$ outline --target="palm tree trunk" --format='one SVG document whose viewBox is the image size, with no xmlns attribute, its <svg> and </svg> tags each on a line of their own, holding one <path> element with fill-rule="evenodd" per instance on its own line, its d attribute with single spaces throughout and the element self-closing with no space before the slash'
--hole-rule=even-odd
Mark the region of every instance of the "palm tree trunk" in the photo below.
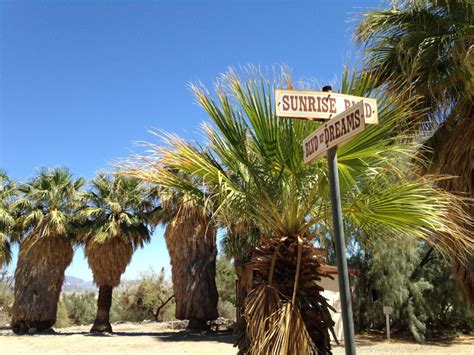
<svg viewBox="0 0 474 355">
<path fill-rule="evenodd" d="M 238 309 L 237 311 L 238 313 L 237 320 L 238 322 L 241 318 L 243 310 L 243 304 L 245 299 L 247 295 L 247 286 L 249 281 L 247 275 L 248 277 L 246 270 L 245 263 L 239 262 L 238 260 L 234 260 L 234 265 L 237 278 L 236 297 L 236 305 Z"/>
<path fill-rule="evenodd" d="M 53 326 L 56 321 L 57 307 L 66 269 L 72 260 L 73 250 L 70 241 L 62 237 L 45 237 L 38 239 L 33 237 L 24 241 L 20 247 L 18 262 L 15 272 L 15 280 L 14 301 L 12 309 L 12 315 L 11 328 L 17 334 L 24 334 L 30 331 L 43 331 Z"/>
<path fill-rule="evenodd" d="M 208 328 L 207 321 L 216 319 L 218 315 L 217 309 L 218 295 L 215 282 L 216 266 L 216 253 L 215 228 L 210 224 L 208 219 L 201 216 L 185 218 L 177 218 L 166 227 L 165 237 L 171 261 L 173 287 L 176 305 L 175 315 L 177 319 L 189 319 L 188 329 L 201 330 Z"/>
<path fill-rule="evenodd" d="M 286 237 L 262 238 L 262 245 L 255 250 L 252 260 L 247 266 L 253 273 L 246 276 L 253 279 L 248 281 L 250 287 L 244 307 L 244 319 L 252 326 L 247 327 L 245 336 L 237 337 L 236 342 L 240 354 L 278 353 L 307 355 L 311 354 L 326 355 L 331 354 L 331 348 L 329 332 L 334 333 L 333 329 L 334 323 L 329 312 L 332 308 L 321 294 L 324 289 L 317 284 L 320 279 L 329 275 L 321 269 L 322 260 L 318 251 L 308 239 L 291 236 Z M 277 342 L 282 331 L 288 335 L 287 349 L 279 347 L 284 343 Z M 291 311 L 286 318 L 274 316 L 282 313 L 285 303 Z"/>
<path fill-rule="evenodd" d="M 111 304 L 112 304 L 112 297 L 113 287 L 106 285 L 99 285 L 99 293 L 97 307 L 97 311 L 96 318 L 90 332 L 112 332 L 112 328 L 109 320 Z"/>
<path fill-rule="evenodd" d="M 99 286 L 98 304 L 96 318 L 90 332 L 112 332 L 112 328 L 109 321 L 109 316 L 112 300 L 112 294 L 113 288 L 119 285 L 121 276 L 125 271 L 127 266 L 130 262 L 133 254 L 133 246 L 131 242 L 117 237 L 103 243 L 97 243 L 92 239 L 88 239 L 85 244 L 85 254 L 93 274 L 94 283 Z"/>
</svg>

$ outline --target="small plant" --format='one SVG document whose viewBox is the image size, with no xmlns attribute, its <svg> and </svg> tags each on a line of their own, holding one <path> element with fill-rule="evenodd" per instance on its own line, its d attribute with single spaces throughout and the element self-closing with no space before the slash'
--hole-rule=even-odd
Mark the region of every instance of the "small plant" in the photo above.
<svg viewBox="0 0 474 355">
<path fill-rule="evenodd" d="M 8 276 L 6 271 L 2 271 L 0 274 L 0 326 L 9 323 L 11 317 L 11 313 L 13 301 L 13 291 L 11 285 L 11 278 Z"/>
<path fill-rule="evenodd" d="M 139 320 L 150 319 L 158 322 L 163 320 L 163 313 L 170 308 L 174 297 L 171 284 L 166 280 L 164 268 L 163 267 L 159 273 L 152 271 L 142 275 L 138 283 L 130 288 L 121 295 L 122 301 L 130 311 L 134 311 Z"/>
</svg>

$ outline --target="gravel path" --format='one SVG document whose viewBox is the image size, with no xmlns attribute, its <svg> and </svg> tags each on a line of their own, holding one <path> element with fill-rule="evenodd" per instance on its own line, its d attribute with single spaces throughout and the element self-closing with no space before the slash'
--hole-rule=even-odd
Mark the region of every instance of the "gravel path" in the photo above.
<svg viewBox="0 0 474 355">
<path fill-rule="evenodd" d="M 358 355 L 371 354 L 389 355 L 400 354 L 432 355 L 441 354 L 474 355 L 474 336 L 464 336 L 451 341 L 439 342 L 429 342 L 421 344 L 406 341 L 394 340 L 386 341 L 388 340 L 380 341 L 357 339 L 356 341 L 356 350 Z M 334 355 L 345 354 L 343 347 L 334 347 Z"/>
<path fill-rule="evenodd" d="M 188 334 L 178 329 L 170 329 L 168 324 L 151 323 L 135 324 L 114 324 L 114 335 L 92 335 L 88 333 L 89 326 L 58 329 L 56 334 L 16 336 L 9 331 L 0 331 L 0 355 L 31 354 L 131 354 L 135 355 L 150 354 L 207 354 L 232 355 L 236 354 L 236 349 L 232 347 L 233 337 L 228 333 L 218 333 L 208 334 L 204 336 Z M 411 342 L 395 340 L 389 341 L 378 341 L 369 338 L 357 337 L 357 354 L 451 354 L 474 355 L 474 336 L 464 336 L 453 341 L 419 344 Z M 334 347 L 334 355 L 344 354 L 344 347 Z"/>
</svg>

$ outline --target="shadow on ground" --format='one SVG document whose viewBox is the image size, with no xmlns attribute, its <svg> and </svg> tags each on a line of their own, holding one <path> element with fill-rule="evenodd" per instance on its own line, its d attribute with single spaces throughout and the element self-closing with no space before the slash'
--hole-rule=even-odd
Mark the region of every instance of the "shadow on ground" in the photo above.
<svg viewBox="0 0 474 355">
<path fill-rule="evenodd" d="M 445 348 L 458 345 L 470 344 L 474 345 L 473 338 L 472 336 L 466 335 L 447 337 L 440 338 L 433 340 L 428 340 L 421 342 L 416 342 L 411 335 L 403 334 L 395 335 L 388 341 L 383 334 L 374 333 L 368 334 L 370 333 L 357 334 L 356 347 L 362 347 L 378 345 L 386 345 L 388 346 L 396 344 L 416 345 L 421 348 L 425 346 Z M 342 342 L 340 345 L 343 346 Z"/>
<path fill-rule="evenodd" d="M 202 335 L 198 334 L 194 334 L 184 331 L 179 332 L 162 332 L 156 335 L 159 340 L 162 341 L 176 342 L 183 341 L 197 341 L 195 342 L 204 341 L 212 341 L 225 343 L 232 344 L 234 343 L 234 337 L 231 331 L 213 332 L 208 332 Z"/>
<path fill-rule="evenodd" d="M 72 336 L 80 335 L 90 337 L 153 337 L 162 342 L 187 342 L 191 341 L 196 342 L 204 341 L 208 342 L 211 341 L 232 344 L 234 343 L 234 339 L 232 331 L 220 331 L 218 332 L 212 331 L 201 334 L 197 334 L 184 331 L 180 331 L 176 332 L 170 331 L 140 332 L 117 331 L 112 333 L 100 333 L 78 332 L 72 332 L 68 333 L 64 332 L 56 332 L 47 335 Z"/>
</svg>

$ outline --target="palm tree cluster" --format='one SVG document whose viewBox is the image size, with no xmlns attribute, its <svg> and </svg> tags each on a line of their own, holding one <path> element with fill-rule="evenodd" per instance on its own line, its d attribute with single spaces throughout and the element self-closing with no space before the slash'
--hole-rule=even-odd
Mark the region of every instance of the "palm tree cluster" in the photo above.
<svg viewBox="0 0 474 355">
<path fill-rule="evenodd" d="M 273 78 L 267 77 L 251 67 L 241 75 L 232 70 L 219 78 L 215 96 L 201 86 L 192 86 L 198 103 L 207 113 L 212 121 L 202 127 L 207 142 L 187 141 L 174 134 L 161 134 L 161 144 L 149 144 L 149 154 L 135 157 L 121 164 L 120 173 L 139 178 L 185 197 L 187 203 L 211 212 L 209 226 L 216 225 L 227 230 L 226 241 L 249 248 L 235 254 L 236 259 L 249 258 L 246 268 L 245 297 L 237 340 L 240 353 L 331 354 L 329 338 L 333 323 L 329 315 L 329 306 L 321 295 L 322 290 L 317 283 L 320 278 L 326 276 L 321 267 L 324 262 L 314 244 L 331 229 L 331 218 L 327 167 L 323 160 L 309 165 L 303 163 L 302 140 L 319 125 L 313 122 L 276 117 L 273 96 L 274 89 L 294 88 L 290 75 L 285 71 Z M 438 249 L 447 257 L 456 258 L 463 262 L 473 248 L 472 240 L 467 239 L 465 226 L 473 223 L 464 208 L 464 199 L 436 187 L 439 178 L 433 175 L 417 174 L 421 160 L 416 132 L 409 127 L 402 129 L 398 123 L 411 120 L 420 114 L 418 97 L 407 99 L 405 93 L 390 92 L 376 85 L 379 79 L 374 73 L 357 74 L 345 71 L 338 92 L 354 95 L 377 98 L 381 125 L 372 126 L 338 151 L 343 212 L 347 225 L 361 233 L 357 236 L 362 244 L 382 234 L 395 241 L 399 238 L 418 238 Z M 255 231 L 259 235 L 255 243 Z"/>
<path fill-rule="evenodd" d="M 321 265 L 327 262 L 320 247 L 334 248 L 329 238 L 332 225 L 328 170 L 324 158 L 308 165 L 303 162 L 302 141 L 322 123 L 275 116 L 274 89 L 295 89 L 291 76 L 285 68 L 270 77 L 252 67 L 239 73 L 234 70 L 220 76 L 213 93 L 201 85 L 192 85 L 197 102 L 211 119 L 202 126 L 205 141 L 186 140 L 174 134 L 160 134 L 160 144 L 149 143 L 147 153 L 122 162 L 115 177 L 100 175 L 92 181 L 88 191 L 81 190 L 85 180 L 75 178 L 65 169 L 45 170 L 27 183 L 16 186 L 4 173 L 0 173 L 0 262 L 7 263 L 11 259 L 10 243 L 20 242 L 20 252 L 16 272 L 12 327 L 19 334 L 31 328 L 44 329 L 54 325 L 58 298 L 65 271 L 72 259 L 74 245 L 82 244 L 99 291 L 97 315 L 92 331 L 111 331 L 109 316 L 113 288 L 117 286 L 135 250 L 149 241 L 153 225 L 166 224 L 165 238 L 171 259 L 177 318 L 190 320 L 190 328 L 205 329 L 207 320 L 216 319 L 218 295 L 215 283 L 216 235 L 218 229 L 225 230 L 224 251 L 233 260 L 239 280 L 240 318 L 236 328 L 236 339 L 240 354 L 331 354 L 330 334 L 334 332 L 329 305 L 318 282 L 327 275 Z M 472 57 L 472 0 L 412 0 L 394 2 L 392 9 L 367 13 L 356 30 L 355 38 L 368 52 L 362 72 L 345 70 L 340 80 L 339 93 L 377 99 L 380 124 L 371 126 L 338 150 L 342 210 L 348 235 L 366 246 L 383 235 L 387 244 L 410 240 L 435 249 L 452 262 L 467 295 L 472 298 L 472 256 L 474 252 L 472 194 L 474 190 L 471 155 L 474 149 Z M 315 89 L 301 82 L 299 89 Z"/>
<path fill-rule="evenodd" d="M 81 178 L 74 178 L 66 168 L 57 168 L 49 170 L 44 169 L 26 183 L 18 184 L 10 180 L 4 171 L 0 173 L 1 185 L 0 214 L 1 218 L 0 233 L 0 259 L 4 265 L 11 261 L 11 253 L 10 244 L 15 242 L 20 244 L 17 266 L 15 272 L 15 286 L 11 325 L 15 333 L 23 334 L 34 328 L 39 331 L 47 329 L 54 325 L 56 319 L 57 307 L 65 272 L 72 260 L 75 246 L 83 245 L 96 283 L 99 287 L 99 292 L 97 316 L 91 331 L 110 331 L 109 314 L 112 298 L 112 288 L 120 284 L 120 279 L 131 259 L 134 250 L 150 240 L 152 230 L 150 220 L 154 207 L 154 199 L 148 196 L 153 192 L 137 180 L 129 177 L 99 175 L 91 181 L 89 190 L 84 190 L 85 180 Z"/>
</svg>

